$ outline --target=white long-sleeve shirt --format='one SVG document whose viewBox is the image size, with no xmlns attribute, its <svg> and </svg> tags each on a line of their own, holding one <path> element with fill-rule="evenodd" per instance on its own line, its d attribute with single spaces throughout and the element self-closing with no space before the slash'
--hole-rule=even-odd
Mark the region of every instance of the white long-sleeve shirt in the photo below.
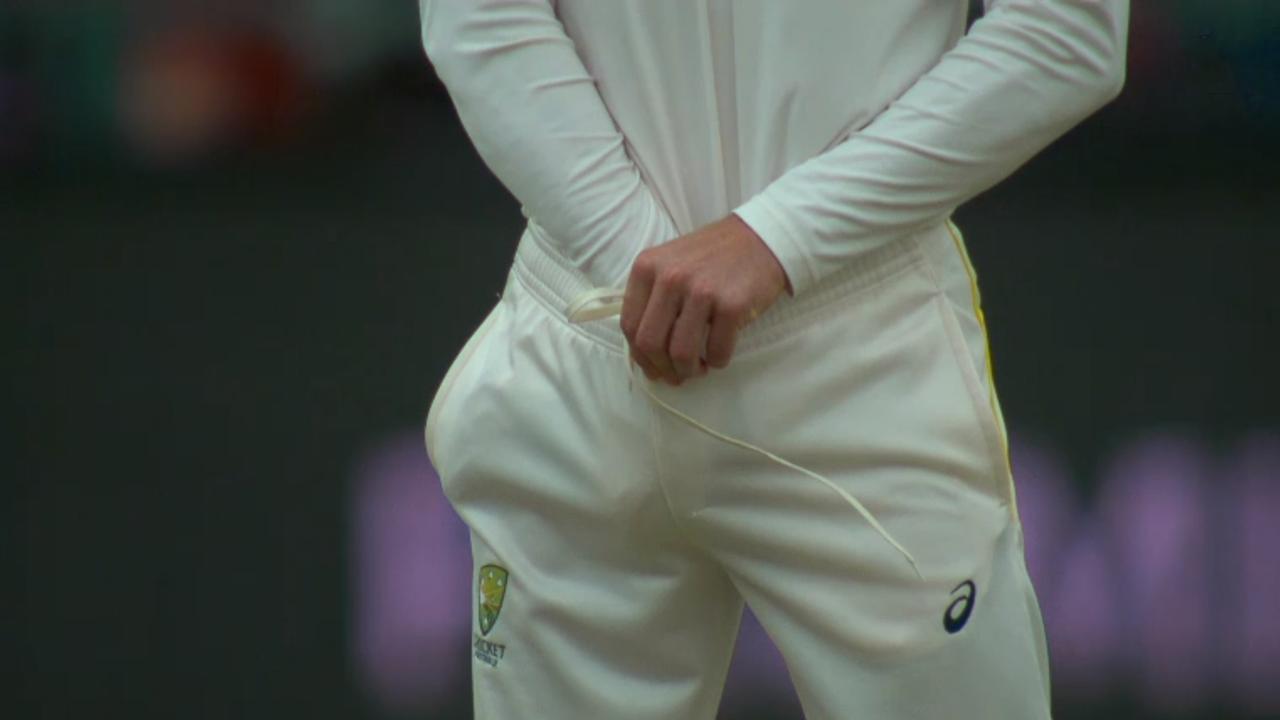
<svg viewBox="0 0 1280 720">
<path fill-rule="evenodd" d="M 482 158 L 520 202 L 532 228 L 600 286 L 622 286 L 637 253 L 734 212 L 751 226 L 778 257 L 796 294 L 869 249 L 945 220 L 958 205 L 995 184 L 1064 132 L 1115 96 L 1123 82 L 1129 0 L 987 0 L 987 13 L 964 35 L 967 0 L 422 0 L 424 47 Z"/>
</svg>

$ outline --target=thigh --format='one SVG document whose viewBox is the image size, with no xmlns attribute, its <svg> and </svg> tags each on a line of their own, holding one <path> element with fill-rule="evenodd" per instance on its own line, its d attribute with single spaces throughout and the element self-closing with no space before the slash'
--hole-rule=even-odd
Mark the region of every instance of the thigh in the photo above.
<svg viewBox="0 0 1280 720">
<path fill-rule="evenodd" d="M 1050 692 L 1047 656 L 1040 612 L 1024 566 L 1019 527 L 1010 523 L 997 541 L 990 574 L 982 585 L 960 587 L 950 600 L 936 601 L 931 620 L 941 629 L 948 618 L 964 620 L 962 629 L 918 653 L 881 657 L 850 652 L 837 634 L 815 631 L 813 624 L 788 620 L 792 609 L 773 605 L 767 592 L 762 598 L 763 611 L 752 605 L 755 613 L 773 616 L 784 629 L 777 636 L 796 681 L 797 690 L 810 720 L 843 720 L 853 717 L 892 720 L 988 720 L 992 718 L 1016 718 L 1020 720 L 1048 720 L 1050 716 Z"/>
<path fill-rule="evenodd" d="M 476 719 L 537 718 L 651 720 L 712 720 L 716 714 L 743 606 L 740 595 L 719 567 L 684 556 L 635 553 L 611 558 L 600 552 L 587 557 L 566 556 L 565 540 L 550 533 L 515 540 L 484 526 L 472 528 L 473 572 L 472 678 Z"/>
<path fill-rule="evenodd" d="M 654 477 L 648 406 L 629 392 L 623 356 L 568 327 L 517 285 L 509 285 L 500 310 L 433 411 L 432 452 L 448 498 L 472 531 L 473 567 L 472 665 L 476 718 L 714 718 L 743 602 L 724 572 L 679 533 Z"/>
<path fill-rule="evenodd" d="M 839 303 L 782 342 L 736 360 L 727 372 L 689 394 L 668 393 L 672 402 L 715 429 L 752 443 L 823 476 L 860 501 L 917 562 L 919 574 L 879 532 L 828 486 L 781 464 L 667 423 L 670 455 L 684 458 L 689 504 L 689 522 L 699 541 L 722 562 L 786 659 L 806 711 L 813 718 L 882 717 L 1039 717 L 1048 713 L 1040 670 L 1039 617 L 1033 617 L 1007 492 L 1007 468 L 997 440 L 998 424 L 962 340 L 958 340 L 951 308 L 922 261 Z M 1000 693 L 998 686 L 1010 681 L 1017 689 Z M 942 710 L 934 694 L 953 702 Z"/>
<path fill-rule="evenodd" d="M 900 648 L 889 652 L 869 652 L 850 639 L 878 619 L 861 610 L 856 596 L 846 598 L 846 608 L 835 616 L 814 616 L 811 608 L 766 583 L 748 580 L 739 585 L 749 604 L 783 654 L 808 720 L 846 720 L 850 718 L 876 718 L 884 720 L 989 720 L 993 718 L 1050 719 L 1050 692 L 1047 656 L 1041 615 L 1023 563 L 1017 525 L 1009 524 L 996 544 L 990 571 L 982 583 L 958 585 L 950 596 L 936 598 L 927 619 L 944 634 L 947 620 L 962 621 L 962 627 L 939 642 Z M 823 592 L 818 588 L 832 583 L 811 583 L 809 592 Z"/>
</svg>

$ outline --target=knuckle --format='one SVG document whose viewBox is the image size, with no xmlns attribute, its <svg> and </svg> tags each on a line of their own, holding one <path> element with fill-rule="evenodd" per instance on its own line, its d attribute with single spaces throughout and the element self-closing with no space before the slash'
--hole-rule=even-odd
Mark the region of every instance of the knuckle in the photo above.
<svg viewBox="0 0 1280 720">
<path fill-rule="evenodd" d="M 669 289 L 686 287 L 690 279 L 690 274 L 687 269 L 677 266 L 670 266 L 665 268 L 660 272 L 656 282 L 661 286 Z"/>
<path fill-rule="evenodd" d="M 697 283 L 691 287 L 689 295 L 693 302 L 705 305 L 711 305 L 716 299 L 716 288 L 708 283 Z"/>
<path fill-rule="evenodd" d="M 722 300 L 718 307 L 719 313 L 725 320 L 735 323 L 745 316 L 747 312 L 747 303 L 735 297 L 731 297 Z"/>
<path fill-rule="evenodd" d="M 633 271 L 643 277 L 652 277 L 655 273 L 657 269 L 657 262 L 656 258 L 652 252 L 647 250 L 639 254 L 636 258 L 633 265 Z"/>
</svg>

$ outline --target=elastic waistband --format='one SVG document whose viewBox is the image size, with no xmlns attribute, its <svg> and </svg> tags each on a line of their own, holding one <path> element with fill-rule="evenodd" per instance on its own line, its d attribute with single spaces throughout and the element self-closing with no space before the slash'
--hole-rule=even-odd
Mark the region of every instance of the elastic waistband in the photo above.
<svg viewBox="0 0 1280 720">
<path fill-rule="evenodd" d="M 744 352 L 782 339 L 806 326 L 812 317 L 842 299 L 860 292 L 928 258 L 936 258 L 957 252 L 952 235 L 945 222 L 916 234 L 904 237 L 862 254 L 846 266 L 795 297 L 784 296 L 743 331 L 736 345 L 737 352 Z M 519 243 L 511 272 L 522 285 L 550 308 L 559 318 L 566 318 L 566 310 L 573 300 L 594 287 L 587 277 L 553 248 L 537 226 L 530 222 Z M 594 322 L 575 326 L 597 340 L 619 351 L 625 349 L 625 339 L 617 322 Z"/>
</svg>

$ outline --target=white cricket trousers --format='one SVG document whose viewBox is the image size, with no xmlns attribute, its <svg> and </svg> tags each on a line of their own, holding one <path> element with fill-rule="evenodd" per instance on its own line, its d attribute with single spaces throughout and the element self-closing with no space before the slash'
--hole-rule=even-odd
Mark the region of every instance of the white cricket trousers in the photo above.
<svg viewBox="0 0 1280 720">
<path fill-rule="evenodd" d="M 475 716 L 484 720 L 674 720 L 715 718 L 745 600 L 781 649 L 808 719 L 1030 720 L 1049 717 L 1049 681 L 1041 618 L 1025 567 L 1002 422 L 990 380 L 979 298 L 960 236 L 946 223 L 869 253 L 806 293 L 779 301 L 744 331 L 730 365 L 677 388 L 649 381 L 629 365 L 617 318 L 571 323 L 566 311 L 591 285 L 530 231 L 522 238 L 505 292 L 448 371 L 427 415 L 427 447 L 447 496 L 470 529 L 474 557 L 472 659 Z M 678 412 L 722 436 L 704 432 Z"/>
</svg>

